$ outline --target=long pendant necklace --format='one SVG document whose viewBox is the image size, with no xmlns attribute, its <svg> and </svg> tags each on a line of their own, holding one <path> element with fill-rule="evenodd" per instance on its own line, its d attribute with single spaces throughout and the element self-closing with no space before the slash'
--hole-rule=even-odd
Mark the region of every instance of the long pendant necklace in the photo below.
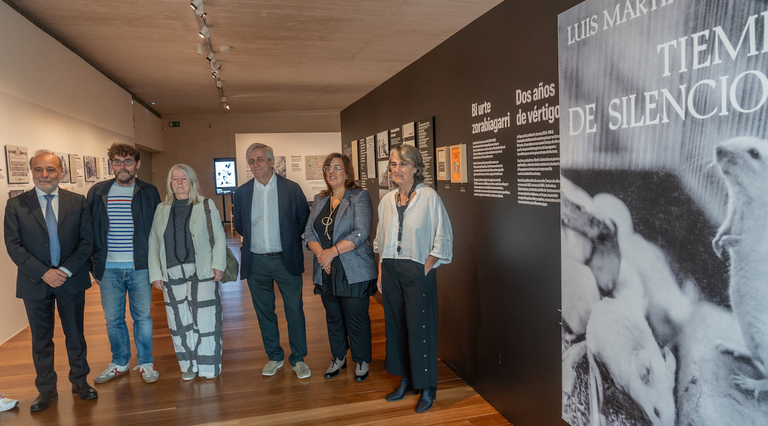
<svg viewBox="0 0 768 426">
<path fill-rule="evenodd" d="M 333 203 L 333 197 L 331 197 L 330 204 L 330 212 L 328 216 L 323 218 L 321 222 L 325 226 L 325 230 L 324 235 L 329 239 L 331 239 L 331 235 L 330 237 L 328 230 L 329 227 L 333 222 L 332 216 L 334 212 L 340 203 L 340 200 L 339 202 L 334 208 Z"/>
<path fill-rule="evenodd" d="M 398 226 L 397 253 L 401 253 L 402 247 L 402 238 L 404 215 L 405 211 L 410 201 L 411 197 L 415 190 L 416 185 L 414 184 L 411 188 L 406 199 L 405 206 L 401 205 L 402 195 L 399 191 L 396 195 L 398 218 Z"/>
</svg>

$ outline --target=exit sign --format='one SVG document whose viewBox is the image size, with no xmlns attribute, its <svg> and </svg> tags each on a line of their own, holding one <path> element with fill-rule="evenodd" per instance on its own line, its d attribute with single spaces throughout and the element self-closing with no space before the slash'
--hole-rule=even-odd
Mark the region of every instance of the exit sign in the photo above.
<svg viewBox="0 0 768 426">
<path fill-rule="evenodd" d="M 180 122 L 178 121 L 171 121 L 173 122 L 169 122 L 169 127 L 180 127 Z"/>
</svg>

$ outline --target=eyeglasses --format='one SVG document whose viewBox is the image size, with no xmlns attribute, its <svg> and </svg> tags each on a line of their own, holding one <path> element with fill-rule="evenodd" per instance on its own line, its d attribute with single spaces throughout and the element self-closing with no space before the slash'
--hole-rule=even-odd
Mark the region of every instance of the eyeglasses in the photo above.
<svg viewBox="0 0 768 426">
<path fill-rule="evenodd" d="M 403 162 L 399 163 L 392 161 L 394 162 L 390 162 L 389 166 L 391 170 L 404 169 L 408 166 L 412 164 L 408 162 Z"/>
<path fill-rule="evenodd" d="M 322 169 L 325 173 L 329 173 L 332 170 L 336 172 L 343 170 L 343 167 L 336 165 L 334 166 L 326 166 Z"/>
<path fill-rule="evenodd" d="M 122 160 L 116 159 L 112 159 L 111 162 L 113 166 L 117 167 L 123 164 L 128 167 L 129 167 L 134 164 L 134 160 L 130 158 L 129 158 Z"/>
</svg>

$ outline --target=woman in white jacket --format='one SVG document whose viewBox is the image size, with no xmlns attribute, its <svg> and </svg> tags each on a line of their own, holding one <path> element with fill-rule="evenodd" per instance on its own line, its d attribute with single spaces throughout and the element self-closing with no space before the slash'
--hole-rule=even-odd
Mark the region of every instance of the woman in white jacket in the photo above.
<svg viewBox="0 0 768 426">
<path fill-rule="evenodd" d="M 197 375 L 210 379 L 217 377 L 221 372 L 222 352 L 222 307 L 218 281 L 222 278 L 226 265 L 226 238 L 216 206 L 210 199 L 204 199 L 199 192 L 199 184 L 195 173 L 188 165 L 178 164 L 169 169 L 166 198 L 156 209 L 149 242 L 149 277 L 154 286 L 163 291 L 171 336 L 182 373 L 182 379 L 186 381 L 194 379 Z M 204 203 L 208 204 L 213 237 L 213 244 L 209 236 L 208 220 Z"/>
</svg>

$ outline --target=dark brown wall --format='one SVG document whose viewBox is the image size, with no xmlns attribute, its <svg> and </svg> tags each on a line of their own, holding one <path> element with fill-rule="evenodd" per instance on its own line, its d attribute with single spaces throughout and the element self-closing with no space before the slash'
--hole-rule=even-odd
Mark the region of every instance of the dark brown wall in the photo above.
<svg viewBox="0 0 768 426">
<path fill-rule="evenodd" d="M 469 144 L 469 175 L 472 176 L 471 142 L 483 138 L 471 134 L 471 124 L 480 120 L 470 114 L 471 103 L 489 101 L 493 106 L 493 117 L 512 112 L 513 128 L 493 135 L 507 147 L 502 157 L 511 194 L 502 200 L 473 197 L 472 182 L 466 185 L 438 183 L 437 189 L 445 204 L 452 222 L 454 235 L 454 262 L 438 269 L 440 332 L 440 356 L 515 425 L 563 425 L 561 411 L 560 277 L 559 204 L 537 207 L 517 204 L 515 182 L 515 134 L 537 130 L 537 124 L 515 129 L 515 89 L 533 88 L 540 82 L 557 84 L 557 14 L 578 3 L 572 0 L 537 2 L 507 0 L 486 14 L 341 113 L 342 140 L 345 144 L 390 128 L 431 116 L 435 116 L 435 143 L 437 147 L 462 143 Z M 369 191 L 375 205 L 379 197 L 373 180 L 369 182 Z M 558 128 L 555 122 L 541 128 Z"/>
</svg>

